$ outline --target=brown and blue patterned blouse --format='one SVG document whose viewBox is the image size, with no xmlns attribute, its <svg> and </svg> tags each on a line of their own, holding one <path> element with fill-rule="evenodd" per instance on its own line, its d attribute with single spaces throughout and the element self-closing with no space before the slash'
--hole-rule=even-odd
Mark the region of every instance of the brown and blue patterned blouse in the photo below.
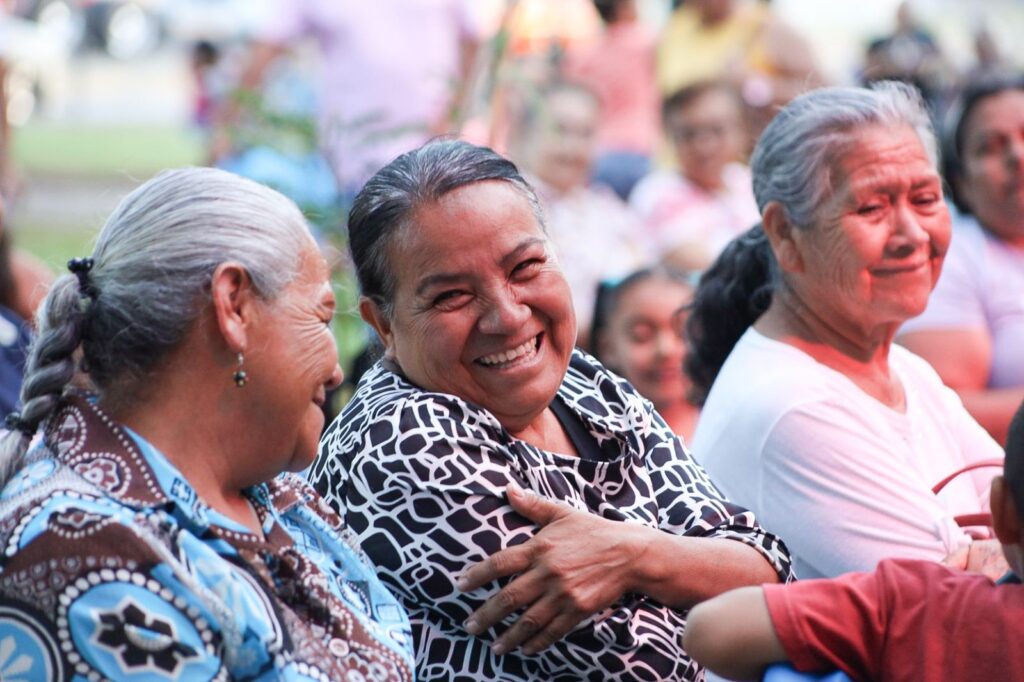
<svg viewBox="0 0 1024 682">
<path fill-rule="evenodd" d="M 114 423 L 84 396 L 73 396 L 50 421 L 36 458 L 0 490 L 0 680 L 303 680 L 412 680 L 410 638 L 407 616 L 344 535 L 343 523 L 310 487 L 291 474 L 246 491 L 262 523 L 262 538 L 205 505 L 179 470 L 140 436 Z"/>
</svg>

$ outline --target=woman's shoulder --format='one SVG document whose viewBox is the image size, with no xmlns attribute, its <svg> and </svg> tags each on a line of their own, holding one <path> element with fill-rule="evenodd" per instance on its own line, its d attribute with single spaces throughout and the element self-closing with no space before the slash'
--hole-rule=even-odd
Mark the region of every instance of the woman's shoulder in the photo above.
<svg viewBox="0 0 1024 682">
<path fill-rule="evenodd" d="M 769 338 L 750 328 L 742 337 L 728 357 L 713 384 L 701 413 L 693 441 L 693 451 L 703 460 L 708 451 L 721 447 L 715 443 L 737 444 L 741 447 L 756 448 L 755 442 L 740 444 L 744 438 L 764 438 L 786 414 L 798 409 L 831 401 L 843 387 L 835 372 L 823 366 L 798 348 Z"/>
<path fill-rule="evenodd" d="M 321 451 L 353 457 L 371 451 L 385 456 L 402 455 L 405 451 L 426 453 L 432 450 L 431 445 L 438 442 L 460 442 L 464 444 L 495 443 L 507 441 L 509 437 L 497 419 L 488 411 L 451 394 L 422 390 L 379 361 L 360 381 L 352 398 L 321 438 Z"/>
<path fill-rule="evenodd" d="M 581 417 L 591 432 L 601 440 L 613 438 L 630 442 L 630 449 L 640 448 L 639 442 L 651 437 L 661 440 L 675 436 L 663 421 L 657 417 L 653 405 L 636 391 L 627 381 L 606 368 L 595 358 L 581 350 L 575 348 L 557 396 Z"/>
<path fill-rule="evenodd" d="M 610 407 L 617 410 L 641 406 L 644 400 L 627 381 L 610 371 L 598 360 L 584 351 L 577 348 L 572 353 L 569 365 L 558 391 L 558 396 L 567 403 L 578 407 L 583 412 L 599 416 L 607 413 Z"/>
<path fill-rule="evenodd" d="M 159 561 L 171 540 L 156 527 L 168 520 L 160 509 L 140 509 L 108 492 L 76 472 L 73 468 L 37 450 L 35 458 L 10 479 L 0 492 L 0 546 L 5 547 L 6 555 L 1 562 L 3 571 L 17 570 L 38 561 L 40 556 L 56 559 L 79 556 L 85 551 L 95 558 L 124 557 L 140 566 Z"/>
<path fill-rule="evenodd" d="M 20 519 L 26 509 L 31 509 L 34 518 L 44 520 L 51 514 L 65 509 L 69 501 L 73 504 L 79 502 L 96 507 L 93 514 L 103 517 L 116 515 L 122 505 L 104 490 L 84 478 L 70 467 L 54 458 L 48 449 L 41 445 L 29 454 L 28 462 L 7 481 L 0 492 L 0 525 L 4 525 L 9 518 Z"/>
<path fill-rule="evenodd" d="M 908 383 L 917 388 L 928 390 L 935 390 L 944 387 L 943 381 L 937 372 L 929 362 L 912 351 L 898 344 L 893 344 L 890 350 L 889 361 L 890 366 L 902 382 Z"/>
<path fill-rule="evenodd" d="M 388 367 L 383 361 L 379 361 L 361 379 L 352 397 L 336 420 L 335 424 L 352 425 L 358 418 L 362 427 L 380 420 L 386 420 L 413 414 L 427 422 L 456 418 L 466 424 L 474 416 L 486 422 L 497 422 L 485 410 L 452 394 L 425 390 L 413 384 L 394 369 Z"/>
<path fill-rule="evenodd" d="M 719 387 L 719 392 L 729 389 L 730 394 L 735 391 L 757 398 L 761 390 L 772 391 L 772 402 L 778 402 L 788 396 L 807 397 L 815 395 L 830 384 L 833 373 L 804 351 L 794 346 L 768 337 L 751 327 L 743 335 L 727 358 L 714 382 L 712 393 Z"/>
</svg>

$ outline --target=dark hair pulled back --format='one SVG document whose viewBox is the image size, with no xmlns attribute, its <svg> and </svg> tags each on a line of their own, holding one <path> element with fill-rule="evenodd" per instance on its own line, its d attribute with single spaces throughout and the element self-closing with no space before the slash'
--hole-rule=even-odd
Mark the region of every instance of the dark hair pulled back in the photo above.
<svg viewBox="0 0 1024 682">
<path fill-rule="evenodd" d="M 390 315 L 393 301 L 395 274 L 389 261 L 389 246 L 395 235 L 409 225 L 412 215 L 420 206 L 434 202 L 455 189 L 477 182 L 496 180 L 508 182 L 526 197 L 539 223 L 544 225 L 537 197 L 513 163 L 490 149 L 458 140 L 438 139 L 403 154 L 378 171 L 357 194 L 348 219 L 349 248 L 362 295 L 374 301 L 385 315 Z"/>
<path fill-rule="evenodd" d="M 771 302 L 775 279 L 774 255 L 762 226 L 758 224 L 730 242 L 710 267 L 700 278 L 686 323 L 687 354 L 684 364 L 684 369 L 692 383 L 688 399 L 696 405 L 703 405 L 713 383 L 726 359 L 742 335 L 768 308 Z"/>
</svg>

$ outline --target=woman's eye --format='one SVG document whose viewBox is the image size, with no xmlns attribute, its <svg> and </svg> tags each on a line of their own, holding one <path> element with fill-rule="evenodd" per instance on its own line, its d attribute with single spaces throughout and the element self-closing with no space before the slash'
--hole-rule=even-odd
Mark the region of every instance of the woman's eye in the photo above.
<svg viewBox="0 0 1024 682">
<path fill-rule="evenodd" d="M 650 342 L 655 336 L 657 332 L 653 325 L 646 323 L 636 323 L 628 327 L 627 331 L 627 335 L 630 341 L 637 344 Z"/>
<path fill-rule="evenodd" d="M 939 196 L 936 194 L 928 193 L 914 197 L 913 201 L 916 205 L 925 206 L 930 206 L 936 204 L 939 200 Z"/>
<path fill-rule="evenodd" d="M 989 136 L 981 141 L 975 148 L 975 155 L 982 156 L 991 155 L 1000 153 L 1005 145 L 1003 139 L 998 136 Z"/>
<path fill-rule="evenodd" d="M 459 290 L 449 290 L 441 293 L 434 297 L 432 305 L 436 307 L 451 307 L 457 305 L 461 298 L 467 295 L 466 292 Z"/>
<path fill-rule="evenodd" d="M 883 209 L 882 204 L 878 203 L 871 203 L 862 205 L 857 208 L 857 213 L 860 215 L 872 215 L 877 213 Z"/>
<path fill-rule="evenodd" d="M 531 258 L 518 263 L 513 269 L 513 274 L 524 274 L 530 272 L 543 263 L 543 260 L 538 258 Z"/>
</svg>

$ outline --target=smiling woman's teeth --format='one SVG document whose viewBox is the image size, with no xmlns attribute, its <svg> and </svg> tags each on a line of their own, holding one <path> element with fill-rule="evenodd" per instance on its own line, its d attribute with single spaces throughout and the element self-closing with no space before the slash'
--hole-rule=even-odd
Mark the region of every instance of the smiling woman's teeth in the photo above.
<svg viewBox="0 0 1024 682">
<path fill-rule="evenodd" d="M 532 353 L 536 350 L 537 339 L 535 337 L 516 348 L 509 351 L 505 351 L 482 357 L 478 361 L 485 366 L 492 366 L 502 364 L 506 364 Z"/>
</svg>

